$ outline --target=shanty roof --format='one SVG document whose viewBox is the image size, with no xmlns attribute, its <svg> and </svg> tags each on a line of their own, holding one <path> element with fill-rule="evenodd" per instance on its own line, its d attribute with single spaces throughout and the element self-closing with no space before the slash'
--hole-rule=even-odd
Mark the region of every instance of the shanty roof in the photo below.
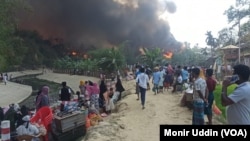
<svg viewBox="0 0 250 141">
<path fill-rule="evenodd" d="M 239 47 L 233 45 L 230 45 L 220 48 L 221 50 L 232 49 L 238 49 Z"/>
</svg>

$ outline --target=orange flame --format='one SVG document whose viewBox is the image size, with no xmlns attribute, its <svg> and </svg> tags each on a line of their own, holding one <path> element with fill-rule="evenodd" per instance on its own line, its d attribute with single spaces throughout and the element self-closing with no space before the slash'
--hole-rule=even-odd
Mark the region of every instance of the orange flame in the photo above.
<svg viewBox="0 0 250 141">
<path fill-rule="evenodd" d="M 74 56 L 77 54 L 74 50 L 71 54 Z"/>
<path fill-rule="evenodd" d="M 164 53 L 163 56 L 167 59 L 171 59 L 173 55 L 173 53 L 169 51 L 169 52 Z"/>
</svg>

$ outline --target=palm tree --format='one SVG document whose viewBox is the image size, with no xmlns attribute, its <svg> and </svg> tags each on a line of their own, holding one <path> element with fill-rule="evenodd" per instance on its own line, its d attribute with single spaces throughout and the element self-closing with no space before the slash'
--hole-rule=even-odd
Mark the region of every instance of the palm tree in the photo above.
<svg viewBox="0 0 250 141">
<path fill-rule="evenodd" d="M 206 56 L 207 55 L 208 55 L 207 47 L 201 49 L 201 53 Z"/>
<path fill-rule="evenodd" d="M 163 58 L 163 50 L 159 48 L 148 49 L 146 48 L 141 48 L 142 52 L 143 52 L 139 57 L 140 60 L 144 63 L 148 65 L 152 68 L 155 65 L 159 63 L 157 62 L 161 62 Z"/>
<path fill-rule="evenodd" d="M 110 49 L 105 49 L 102 55 L 101 54 L 102 58 L 100 58 L 99 65 L 102 69 L 107 70 L 109 72 L 114 72 L 118 70 L 123 67 L 123 66 L 125 63 L 125 58 L 123 54 L 122 54 L 120 50 L 114 47 Z"/>
<path fill-rule="evenodd" d="M 207 31 L 206 36 L 207 36 L 206 41 L 207 45 L 211 47 L 211 56 L 215 55 L 213 54 L 213 50 L 218 46 L 218 39 L 214 38 L 211 32 L 212 31 Z"/>
</svg>

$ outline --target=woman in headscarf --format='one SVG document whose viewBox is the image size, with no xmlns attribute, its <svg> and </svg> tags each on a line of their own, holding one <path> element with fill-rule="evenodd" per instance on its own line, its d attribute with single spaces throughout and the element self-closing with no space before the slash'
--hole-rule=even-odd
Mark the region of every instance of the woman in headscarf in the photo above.
<svg viewBox="0 0 250 141">
<path fill-rule="evenodd" d="M 94 106 L 96 109 L 99 109 L 99 99 L 98 101 L 99 97 L 99 88 L 97 84 L 92 82 L 93 81 L 88 80 L 88 84 L 86 86 L 86 94 L 85 92 L 86 98 L 87 96 L 89 100 L 88 105 L 90 107 Z M 98 104 L 98 108 L 97 106 Z"/>
<path fill-rule="evenodd" d="M 48 106 L 49 106 L 49 99 L 48 95 L 49 91 L 49 87 L 47 86 L 43 86 L 41 92 L 37 98 L 37 100 L 35 104 L 36 104 L 36 111 L 38 111 L 41 107 Z"/>
<path fill-rule="evenodd" d="M 105 106 L 105 102 L 104 95 L 103 94 L 107 91 L 107 87 L 105 83 L 105 81 L 106 80 L 102 79 L 100 84 L 99 87 L 100 92 L 99 95 L 99 106 L 101 109 L 101 111 L 105 110 L 103 109 Z"/>
<path fill-rule="evenodd" d="M 121 100 L 121 94 L 124 90 L 125 92 L 125 90 L 123 86 L 120 78 L 118 77 L 117 76 L 117 81 L 115 87 L 117 89 L 115 90 L 119 92 L 118 101 Z"/>
<path fill-rule="evenodd" d="M 28 108 L 24 105 L 22 105 L 22 106 L 18 112 L 16 114 L 16 127 L 17 127 L 23 124 L 25 122 L 21 119 L 25 116 L 28 115 Z"/>
</svg>

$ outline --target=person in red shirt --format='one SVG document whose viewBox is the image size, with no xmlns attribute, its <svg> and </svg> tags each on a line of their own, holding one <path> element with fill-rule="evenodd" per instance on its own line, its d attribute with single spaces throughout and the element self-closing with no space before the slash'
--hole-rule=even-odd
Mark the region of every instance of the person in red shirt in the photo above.
<svg viewBox="0 0 250 141">
<path fill-rule="evenodd" d="M 207 115 L 208 120 L 208 124 L 211 125 L 212 123 L 212 107 L 214 99 L 214 96 L 213 91 L 214 91 L 216 86 L 216 82 L 213 78 L 212 76 L 213 74 L 213 69 L 207 69 L 206 72 L 206 79 L 208 94 L 208 104 L 205 105 L 204 113 Z"/>
</svg>

